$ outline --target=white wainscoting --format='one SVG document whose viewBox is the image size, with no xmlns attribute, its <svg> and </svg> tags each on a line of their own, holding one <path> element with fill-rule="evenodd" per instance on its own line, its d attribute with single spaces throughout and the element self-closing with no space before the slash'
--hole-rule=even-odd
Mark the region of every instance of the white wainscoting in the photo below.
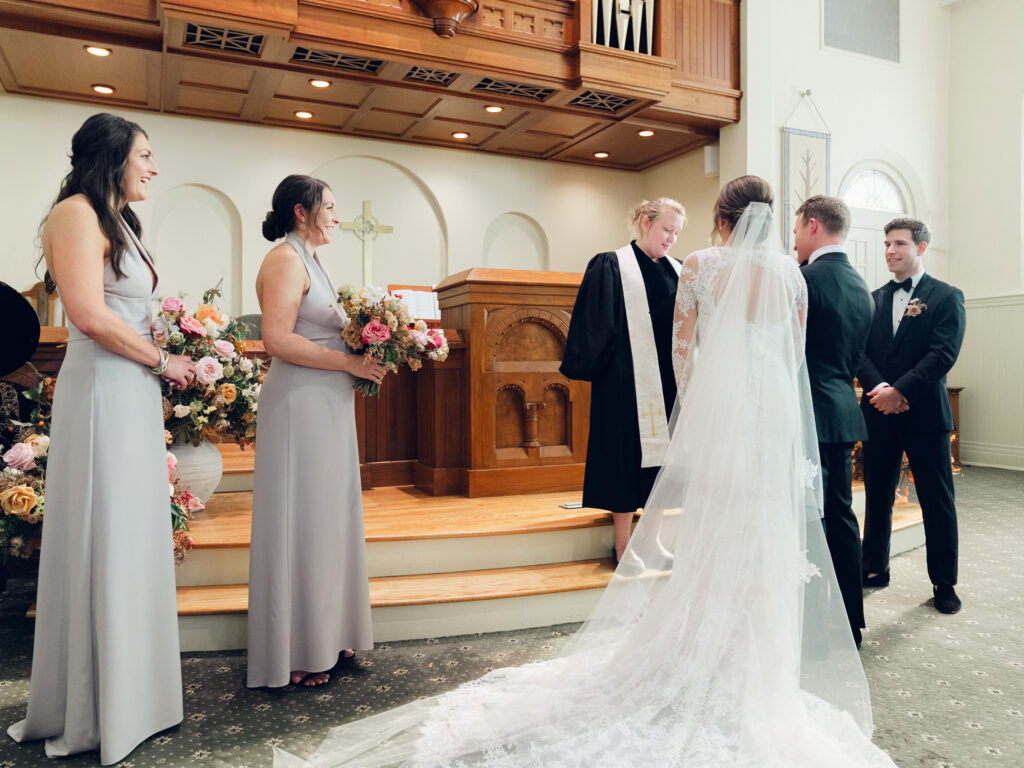
<svg viewBox="0 0 1024 768">
<path fill-rule="evenodd" d="M 1024 470 L 1024 294 L 1010 295 L 966 300 L 967 328 L 964 343 L 957 363 L 947 378 L 948 384 L 966 387 L 960 396 L 960 441 L 961 459 L 964 464 L 970 464 Z"/>
</svg>

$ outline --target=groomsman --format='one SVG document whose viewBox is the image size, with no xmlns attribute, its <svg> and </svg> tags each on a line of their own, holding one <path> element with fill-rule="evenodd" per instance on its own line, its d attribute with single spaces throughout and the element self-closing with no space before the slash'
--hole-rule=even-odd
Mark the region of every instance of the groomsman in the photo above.
<svg viewBox="0 0 1024 768">
<path fill-rule="evenodd" d="M 885 587 L 890 581 L 889 561 L 892 509 L 905 451 L 908 458 L 922 512 L 927 548 L 927 568 L 933 587 L 935 609 L 943 613 L 957 613 L 962 604 L 953 587 L 957 583 L 958 539 L 949 436 L 954 426 L 946 388 L 946 375 L 958 357 L 965 331 L 965 302 L 962 291 L 925 273 L 923 261 L 931 236 L 923 221 L 898 217 L 885 226 L 885 258 L 895 279 L 873 292 L 875 311 L 865 357 L 857 376 L 864 391 L 861 404 L 870 435 L 863 451 L 866 504 L 863 565 L 866 586 Z"/>
<path fill-rule="evenodd" d="M 807 199 L 797 210 L 794 232 L 794 246 L 808 290 L 806 357 L 816 424 L 824 497 L 823 523 L 838 582 L 856 644 L 861 644 L 861 629 L 865 626 L 861 574 L 861 545 L 859 528 L 852 506 L 852 450 L 856 442 L 866 439 L 868 435 L 853 386 L 853 380 L 863 355 L 872 318 L 872 300 L 866 284 L 850 263 L 843 244 L 850 225 L 850 211 L 841 199 L 817 194 Z"/>
</svg>

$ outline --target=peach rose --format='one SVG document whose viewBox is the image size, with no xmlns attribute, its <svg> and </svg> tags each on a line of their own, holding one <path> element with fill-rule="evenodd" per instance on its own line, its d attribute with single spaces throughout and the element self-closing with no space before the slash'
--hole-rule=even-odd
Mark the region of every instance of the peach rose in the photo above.
<svg viewBox="0 0 1024 768">
<path fill-rule="evenodd" d="M 234 402 L 237 396 L 237 390 L 234 384 L 226 382 L 221 384 L 218 390 L 218 394 L 222 397 L 225 403 L 229 404 Z"/>
<path fill-rule="evenodd" d="M 3 455 L 3 461 L 10 466 L 22 471 L 27 471 L 35 468 L 36 466 L 34 459 L 36 454 L 34 448 L 26 443 L 22 442 L 14 445 Z"/>
<path fill-rule="evenodd" d="M 223 325 L 225 321 L 223 315 L 211 304 L 199 304 L 196 313 L 196 319 L 201 322 L 208 319 L 213 321 L 218 326 Z"/>
<path fill-rule="evenodd" d="M 38 498 L 34 490 L 28 486 L 18 485 L 0 493 L 0 506 L 8 515 L 23 516 L 29 515 L 34 508 Z"/>
<path fill-rule="evenodd" d="M 203 337 L 207 336 L 207 330 L 202 323 L 198 321 L 190 315 L 183 315 L 179 320 L 179 326 L 183 334 L 199 337 Z"/>
</svg>

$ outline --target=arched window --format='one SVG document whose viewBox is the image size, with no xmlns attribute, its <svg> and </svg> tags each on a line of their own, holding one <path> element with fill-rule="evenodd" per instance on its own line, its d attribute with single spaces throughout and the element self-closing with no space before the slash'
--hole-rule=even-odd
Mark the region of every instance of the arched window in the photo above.
<svg viewBox="0 0 1024 768">
<path fill-rule="evenodd" d="M 852 208 L 857 208 L 897 213 L 907 212 L 906 202 L 898 185 L 888 174 L 876 169 L 862 171 L 854 176 L 846 186 L 842 199 Z"/>
</svg>

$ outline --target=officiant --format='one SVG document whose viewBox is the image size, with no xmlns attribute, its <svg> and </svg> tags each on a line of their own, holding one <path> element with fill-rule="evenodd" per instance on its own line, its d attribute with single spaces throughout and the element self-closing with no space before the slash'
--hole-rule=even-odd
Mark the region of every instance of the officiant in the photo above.
<svg viewBox="0 0 1024 768">
<path fill-rule="evenodd" d="M 637 239 L 613 252 L 598 253 L 588 264 L 574 306 L 560 373 L 572 379 L 591 381 L 590 429 L 583 492 L 583 506 L 612 511 L 615 527 L 615 562 L 621 557 L 628 543 L 635 511 L 646 503 L 669 443 L 668 422 L 677 393 L 672 363 L 672 326 L 680 263 L 667 255 L 685 222 L 685 211 L 677 201 L 663 197 L 639 203 L 631 215 L 630 228 Z"/>
</svg>

